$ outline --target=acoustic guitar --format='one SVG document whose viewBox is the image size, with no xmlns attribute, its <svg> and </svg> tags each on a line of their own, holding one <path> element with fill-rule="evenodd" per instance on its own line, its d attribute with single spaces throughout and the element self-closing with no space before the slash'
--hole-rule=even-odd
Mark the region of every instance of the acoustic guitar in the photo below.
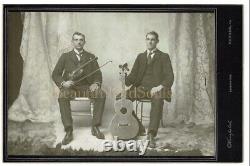
<svg viewBox="0 0 250 166">
<path fill-rule="evenodd" d="M 113 136 L 117 136 L 119 140 L 120 139 L 125 140 L 135 138 L 137 135 L 139 131 L 139 125 L 137 121 L 133 115 L 132 116 L 133 106 L 133 102 L 127 99 L 126 98 L 125 83 L 125 79 L 126 73 L 128 70 L 127 63 L 123 65 L 119 65 L 120 70 L 120 77 L 122 84 L 122 86 L 121 99 L 116 101 L 115 104 L 115 114 L 110 124 L 110 130 Z"/>
</svg>

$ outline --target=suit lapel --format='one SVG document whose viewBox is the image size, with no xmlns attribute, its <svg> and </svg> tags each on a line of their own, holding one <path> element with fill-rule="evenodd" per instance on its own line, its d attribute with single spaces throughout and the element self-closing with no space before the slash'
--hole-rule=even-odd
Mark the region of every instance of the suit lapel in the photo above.
<svg viewBox="0 0 250 166">
<path fill-rule="evenodd" d="M 85 51 L 83 51 L 82 56 L 80 60 L 81 65 L 82 64 L 85 63 L 89 60 L 88 56 Z"/>
<path fill-rule="evenodd" d="M 139 65 L 139 71 L 137 76 L 138 78 L 137 84 L 138 82 L 139 84 L 142 79 L 144 75 L 146 69 L 147 63 L 147 52 L 146 50 L 144 53 L 143 52 L 139 62 L 141 63 L 139 63 L 140 67 Z"/>
<path fill-rule="evenodd" d="M 80 63 L 81 65 L 85 64 L 85 63 L 89 65 L 87 65 L 85 66 L 83 71 L 85 72 L 83 73 L 89 73 L 91 69 L 91 64 L 90 66 L 87 62 L 90 60 L 90 57 L 88 53 L 84 51 L 83 50 L 82 58 L 81 56 Z"/>
<path fill-rule="evenodd" d="M 147 52 L 146 50 L 143 54 L 142 59 L 142 64 L 141 64 L 144 70 L 143 71 L 145 70 L 147 63 Z"/>
<path fill-rule="evenodd" d="M 76 58 L 76 54 L 73 49 L 71 52 L 71 58 L 75 65 L 78 65 L 79 63 L 79 61 L 77 57 Z M 80 59 L 80 63 L 82 64 L 86 62 L 88 59 L 88 57 L 85 51 L 83 51 L 82 56 Z"/>
<path fill-rule="evenodd" d="M 73 49 L 71 52 L 71 58 L 75 65 L 79 64 L 78 63 L 78 60 L 76 56 L 76 54 Z"/>
<path fill-rule="evenodd" d="M 152 59 L 150 64 L 154 63 L 159 57 L 160 50 L 159 52 L 158 48 L 155 52 L 154 57 L 153 55 L 153 59 Z"/>
</svg>

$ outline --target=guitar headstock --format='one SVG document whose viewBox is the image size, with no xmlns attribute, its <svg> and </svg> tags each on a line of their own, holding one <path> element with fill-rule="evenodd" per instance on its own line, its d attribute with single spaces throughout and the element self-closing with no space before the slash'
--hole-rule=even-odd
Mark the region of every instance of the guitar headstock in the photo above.
<svg viewBox="0 0 250 166">
<path fill-rule="evenodd" d="M 129 71 L 128 64 L 126 63 L 122 65 L 119 65 L 120 70 L 119 75 L 120 73 L 121 80 L 124 80 L 126 76 L 128 71 Z"/>
</svg>

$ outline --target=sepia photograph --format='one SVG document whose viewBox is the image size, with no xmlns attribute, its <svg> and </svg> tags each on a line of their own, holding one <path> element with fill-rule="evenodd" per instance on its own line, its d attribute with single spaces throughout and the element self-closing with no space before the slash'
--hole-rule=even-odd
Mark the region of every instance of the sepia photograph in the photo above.
<svg viewBox="0 0 250 166">
<path fill-rule="evenodd" d="M 50 8 L 28 7 L 22 6 L 19 10 L 18 6 L 5 6 L 5 30 L 6 46 L 5 53 L 6 87 L 5 134 L 6 142 L 5 149 L 6 156 L 20 159 L 31 160 L 48 158 L 58 160 L 85 159 L 96 160 L 108 157 L 115 160 L 121 156 L 134 161 L 144 158 L 162 157 L 175 160 L 182 159 L 216 160 L 217 156 L 217 95 L 217 35 L 216 8 L 209 7 L 205 8 L 160 8 L 103 8 L 79 7 L 69 11 L 65 8 Z M 232 125 L 229 120 L 227 126 Z"/>
</svg>

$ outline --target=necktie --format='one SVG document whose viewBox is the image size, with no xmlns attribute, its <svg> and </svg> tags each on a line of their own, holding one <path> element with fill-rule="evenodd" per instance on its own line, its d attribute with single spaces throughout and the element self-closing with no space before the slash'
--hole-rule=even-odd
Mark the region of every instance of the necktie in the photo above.
<svg viewBox="0 0 250 166">
<path fill-rule="evenodd" d="M 152 56 L 153 52 L 149 52 L 147 59 L 148 64 L 150 64 L 152 60 L 151 54 Z"/>
<path fill-rule="evenodd" d="M 82 57 L 82 53 L 79 54 L 80 58 L 80 62 L 81 61 L 83 56 Z"/>
<path fill-rule="evenodd" d="M 82 57 L 82 53 L 81 53 L 79 54 L 78 55 L 79 59 L 80 57 L 79 61 L 82 61 L 83 55 Z"/>
</svg>

